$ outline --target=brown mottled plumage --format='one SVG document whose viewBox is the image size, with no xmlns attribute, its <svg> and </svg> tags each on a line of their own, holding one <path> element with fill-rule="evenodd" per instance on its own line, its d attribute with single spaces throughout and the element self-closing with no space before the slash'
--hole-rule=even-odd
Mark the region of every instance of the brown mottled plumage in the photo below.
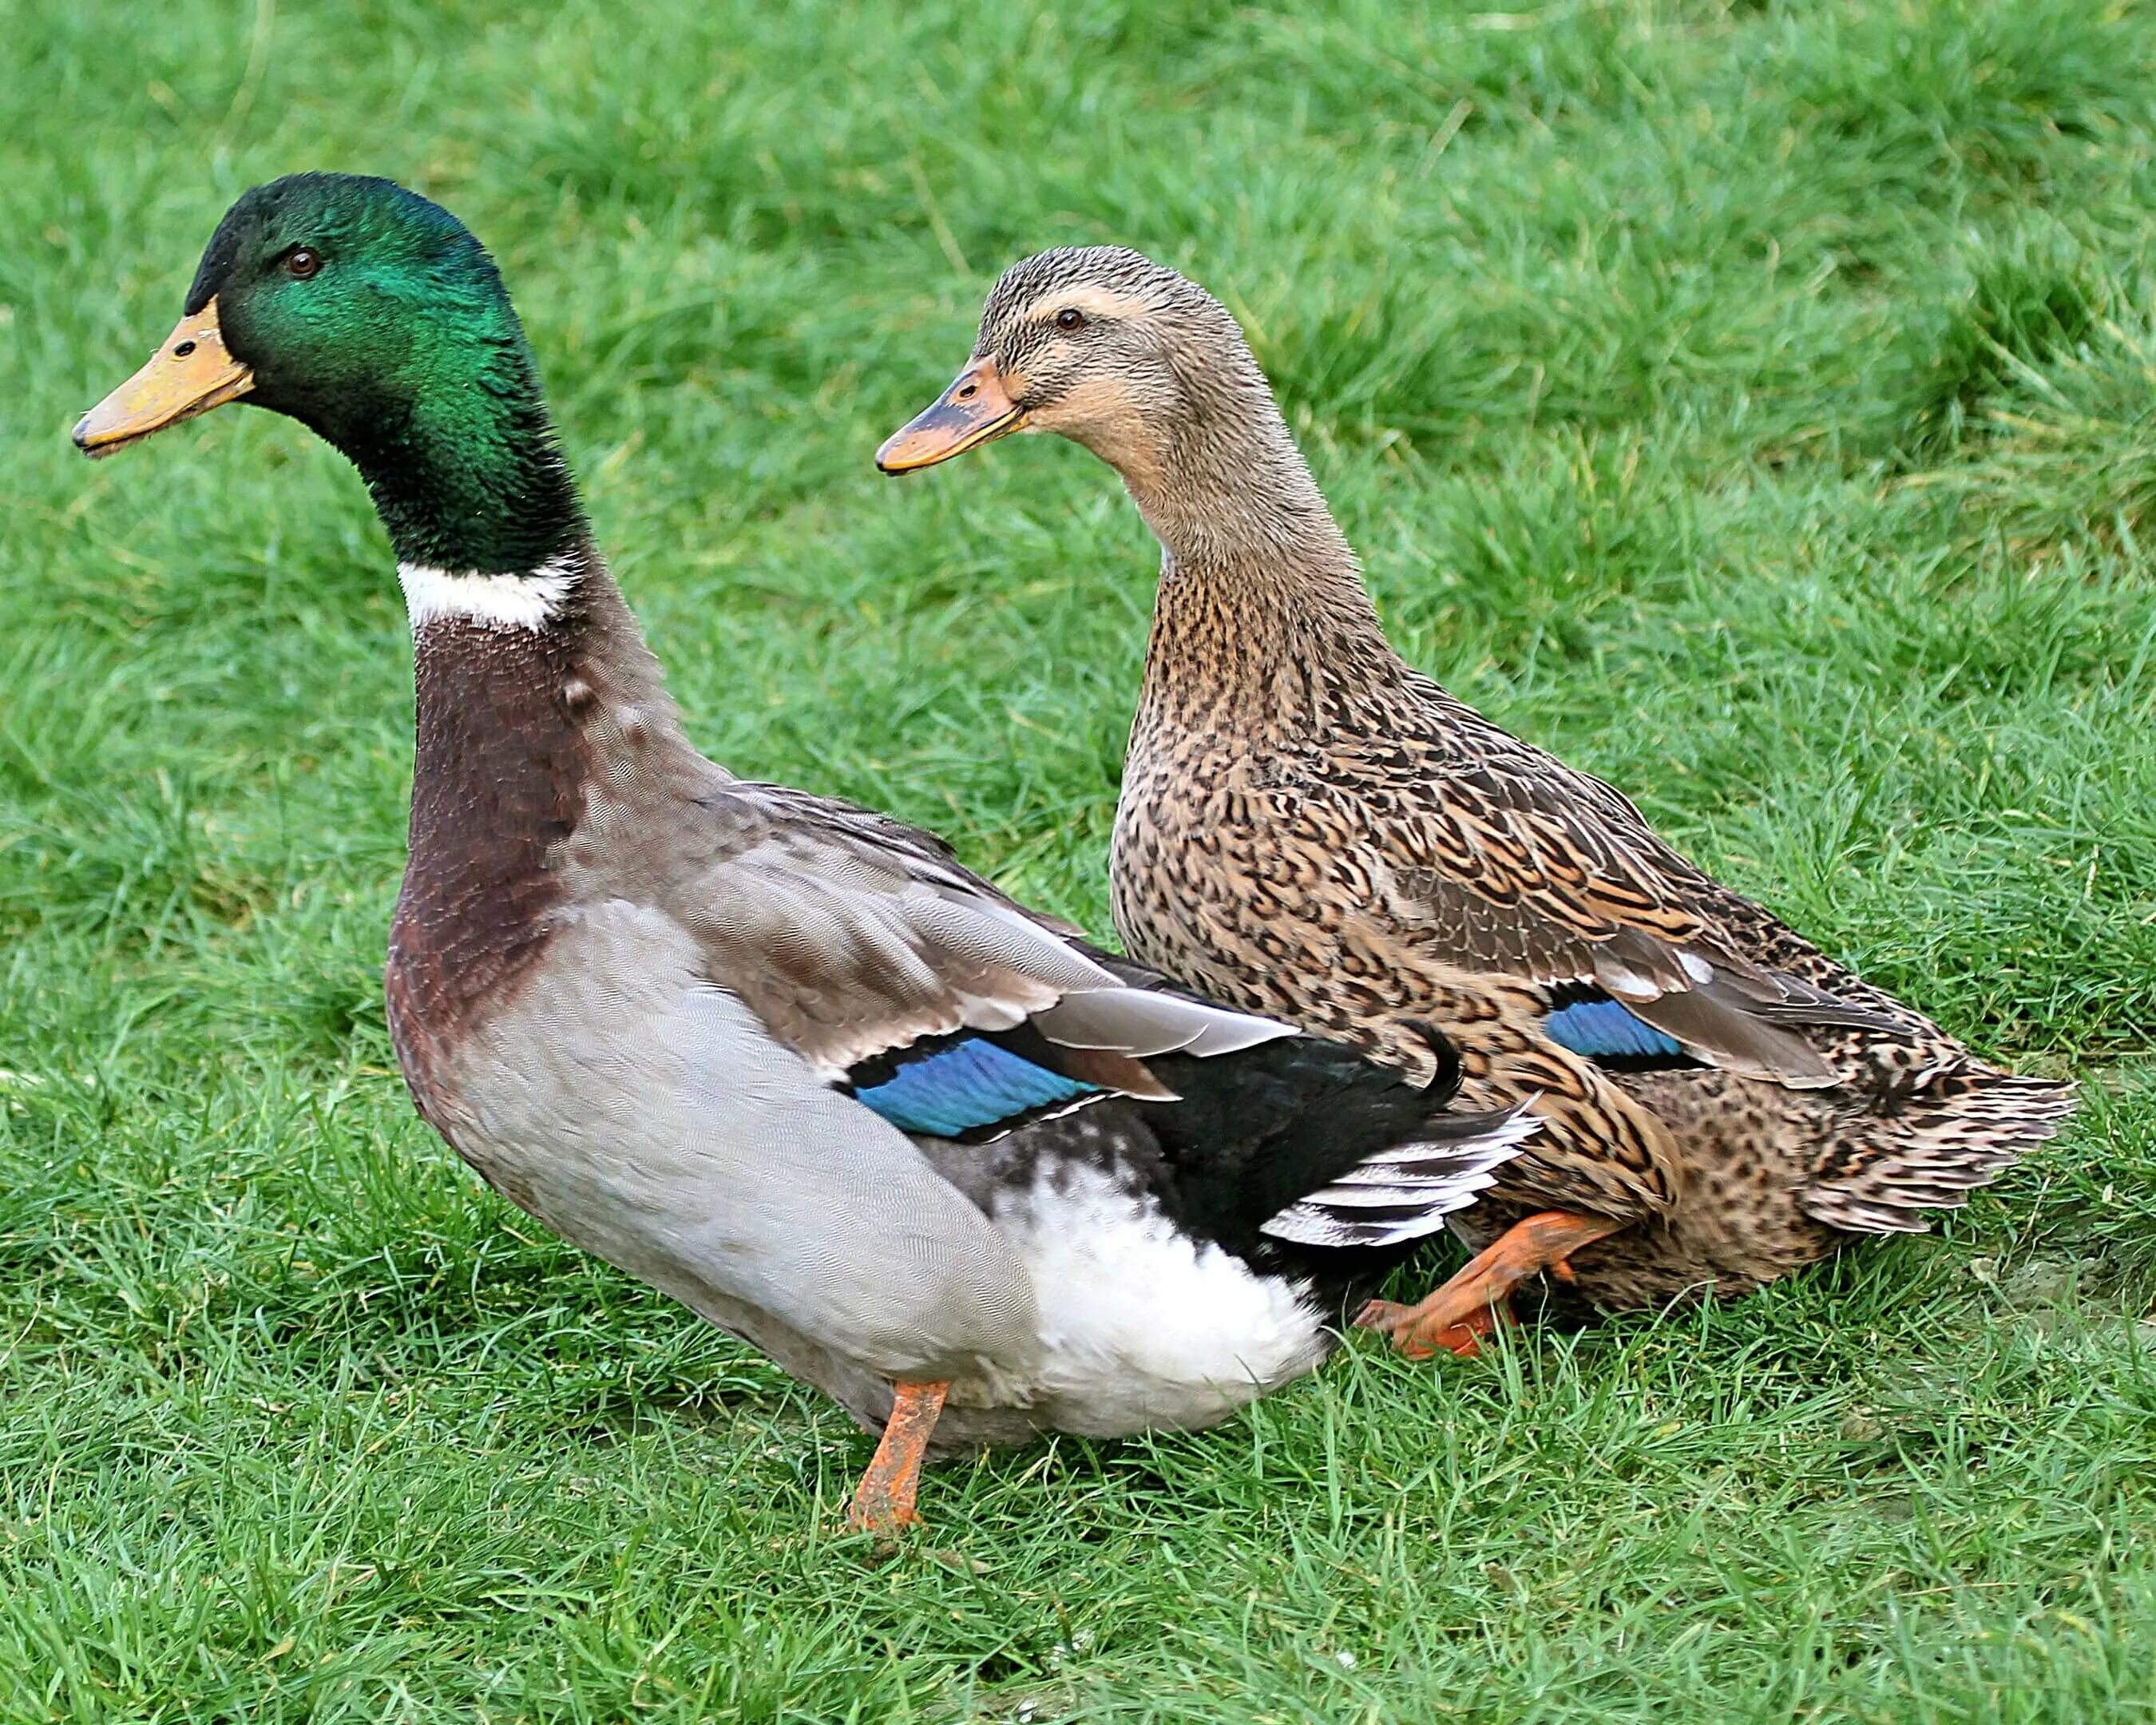
<svg viewBox="0 0 2156 1725">
<path fill-rule="evenodd" d="M 1214 997 L 1285 1016 L 1419 1073 L 1430 1060 L 1419 1026 L 1434 1025 L 1459 1049 L 1472 1106 L 1534 1101 L 1544 1129 L 1460 1230 L 1476 1245 L 1535 1213 L 1577 1218 L 1513 1269 L 1554 1269 L 1605 1307 L 1750 1291 L 1865 1234 L 1922 1230 L 1922 1210 L 1954 1206 L 2054 1129 L 2071 1105 L 2066 1086 L 1999 1072 L 1671 850 L 1619 792 L 1499 728 L 1400 660 L 1386 639 L 1357 567 L 1232 316 L 1200 287 L 1132 252 L 1102 248 L 1047 252 L 1012 267 L 988 298 L 972 363 L 942 400 L 885 447 L 890 471 L 925 465 L 1012 429 L 1059 432 L 1114 465 L 1165 549 L 1158 602 L 1114 835 L 1116 921 L 1131 952 Z M 1381 1317 L 1403 1345 L 1472 1345 L 1422 1325 L 1396 1307 Z"/>
</svg>

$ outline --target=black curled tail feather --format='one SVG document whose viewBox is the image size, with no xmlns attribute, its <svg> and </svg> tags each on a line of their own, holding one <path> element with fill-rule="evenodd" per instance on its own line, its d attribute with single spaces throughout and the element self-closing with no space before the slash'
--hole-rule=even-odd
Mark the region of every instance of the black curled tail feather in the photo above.
<svg viewBox="0 0 2156 1725">
<path fill-rule="evenodd" d="M 1163 1196 L 1233 1251 L 1255 1250 L 1264 1238 L 1311 1245 L 1392 1244 L 1437 1231 L 1445 1215 L 1466 1205 L 1537 1126 L 1520 1108 L 1498 1114 L 1455 1112 L 1448 1106 L 1456 1088 L 1457 1060 L 1439 1037 L 1451 1081 L 1422 1088 L 1342 1045 L 1305 1034 L 1211 1058 L 1155 1056 L 1148 1063 L 1180 1099 L 1172 1103 L 1135 1102 L 1160 1144 L 1173 1189 Z"/>
<path fill-rule="evenodd" d="M 1426 1095 L 1438 1104 L 1448 1103 L 1455 1096 L 1461 1085 L 1463 1072 L 1458 1048 L 1437 1024 L 1425 1021 L 1409 1022 L 1404 1027 L 1415 1032 L 1426 1042 L 1434 1060 L 1433 1073 L 1423 1087 Z"/>
</svg>

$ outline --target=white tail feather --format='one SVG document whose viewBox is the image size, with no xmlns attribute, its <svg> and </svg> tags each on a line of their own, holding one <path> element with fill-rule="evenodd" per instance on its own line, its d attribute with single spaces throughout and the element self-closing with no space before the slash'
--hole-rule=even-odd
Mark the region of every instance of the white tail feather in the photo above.
<svg viewBox="0 0 2156 1725">
<path fill-rule="evenodd" d="M 1450 1122 L 1473 1132 L 1460 1141 L 1399 1145 L 1368 1159 L 1324 1188 L 1307 1194 L 1265 1222 L 1260 1231 L 1269 1237 L 1300 1245 L 1325 1247 L 1383 1246 L 1404 1243 L 1439 1231 L 1446 1216 L 1468 1206 L 1496 1181 L 1496 1170 L 1518 1153 L 1521 1145 L 1539 1130 L 1540 1122 L 1527 1111 L 1532 1102 L 1478 1119 L 1454 1116 Z"/>
</svg>

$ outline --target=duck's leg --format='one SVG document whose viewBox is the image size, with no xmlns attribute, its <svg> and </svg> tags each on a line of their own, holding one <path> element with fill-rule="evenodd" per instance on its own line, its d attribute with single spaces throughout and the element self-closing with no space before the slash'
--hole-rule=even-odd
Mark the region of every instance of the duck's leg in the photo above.
<svg viewBox="0 0 2156 1725">
<path fill-rule="evenodd" d="M 855 1493 L 848 1513 L 849 1524 L 858 1529 L 889 1535 L 918 1519 L 915 1506 L 920 1472 L 927 1444 L 942 1411 L 948 1388 L 948 1382 L 906 1383 L 894 1383 L 894 1404 L 875 1452 Z"/>
<path fill-rule="evenodd" d="M 1428 1358 L 1441 1348 L 1471 1357 L 1500 1323 L 1511 1320 L 1510 1296 L 1518 1283 L 1545 1270 L 1568 1280 L 1568 1255 L 1625 1227 L 1619 1220 L 1560 1211 L 1547 1211 L 1522 1219 L 1440 1287 L 1412 1307 L 1372 1300 L 1354 1320 L 1358 1327 L 1385 1330 L 1399 1352 L 1415 1358 Z"/>
</svg>

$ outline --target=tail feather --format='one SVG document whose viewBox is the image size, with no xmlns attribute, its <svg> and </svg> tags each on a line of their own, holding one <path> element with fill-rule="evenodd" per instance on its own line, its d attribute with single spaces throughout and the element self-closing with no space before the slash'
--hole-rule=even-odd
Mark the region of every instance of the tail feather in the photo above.
<svg viewBox="0 0 2156 1725">
<path fill-rule="evenodd" d="M 1994 1072 L 1973 1064 L 1958 1071 L 1939 1074 L 1893 1110 L 1866 1117 L 1861 1128 L 1838 1140 L 1823 1158 L 1801 1203 L 1808 1215 L 1834 1228 L 1859 1233 L 1923 1232 L 1930 1226 L 1922 1211 L 1963 1207 L 1971 1192 L 1989 1183 L 2030 1149 L 2053 1136 L 2076 1105 L 2070 1084 Z"/>
<path fill-rule="evenodd" d="M 1388 1246 L 1403 1244 L 1438 1232 L 1449 1215 L 1466 1207 L 1496 1181 L 1496 1173 L 1540 1127 L 1526 1103 L 1501 1112 L 1442 1114 L 1430 1118 L 1418 1142 L 1394 1146 L 1366 1158 L 1322 1188 L 1307 1194 L 1263 1223 L 1260 1232 L 1276 1240 L 1317 1247 Z"/>
</svg>

